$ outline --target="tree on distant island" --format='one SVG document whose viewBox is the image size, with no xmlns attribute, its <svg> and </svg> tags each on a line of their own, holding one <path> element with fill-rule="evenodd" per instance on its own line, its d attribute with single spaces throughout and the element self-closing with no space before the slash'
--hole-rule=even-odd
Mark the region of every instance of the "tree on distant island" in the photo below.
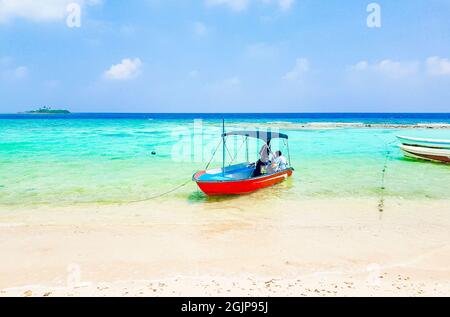
<svg viewBox="0 0 450 317">
<path fill-rule="evenodd" d="M 53 108 L 46 106 L 42 106 L 44 107 L 41 107 L 36 110 L 27 111 L 24 113 L 29 114 L 70 114 L 70 111 L 62 109 L 51 109 Z"/>
</svg>

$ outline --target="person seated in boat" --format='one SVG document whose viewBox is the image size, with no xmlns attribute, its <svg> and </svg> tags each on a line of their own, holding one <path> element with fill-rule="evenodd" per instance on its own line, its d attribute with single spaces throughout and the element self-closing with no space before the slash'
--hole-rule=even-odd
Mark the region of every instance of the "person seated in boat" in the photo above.
<svg viewBox="0 0 450 317">
<path fill-rule="evenodd" d="M 265 143 L 262 147 L 259 153 L 259 159 L 256 163 L 255 171 L 253 173 L 252 177 L 255 177 L 263 175 L 263 168 L 270 164 L 269 163 L 270 149 L 269 145 Z"/>
<path fill-rule="evenodd" d="M 282 171 L 286 169 L 287 167 L 287 160 L 285 156 L 283 156 L 281 151 L 276 151 L 274 161 L 272 165 L 272 167 L 276 173 L 277 172 Z"/>
</svg>

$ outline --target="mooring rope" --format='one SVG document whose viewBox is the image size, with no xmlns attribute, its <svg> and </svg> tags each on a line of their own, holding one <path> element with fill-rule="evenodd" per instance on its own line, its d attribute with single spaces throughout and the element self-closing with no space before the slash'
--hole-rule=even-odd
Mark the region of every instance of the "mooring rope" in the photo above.
<svg viewBox="0 0 450 317">
<path fill-rule="evenodd" d="M 380 199 L 378 205 L 378 209 L 381 214 L 384 210 L 385 204 L 385 189 L 386 189 L 385 185 L 385 181 L 388 165 L 388 163 L 392 153 L 392 149 L 389 148 L 391 144 L 395 143 L 397 141 L 393 141 L 386 144 L 386 155 L 385 160 L 382 171 L 380 189 L 381 193 L 380 195 Z"/>
<path fill-rule="evenodd" d="M 190 178 L 189 180 L 167 191 L 142 199 L 133 201 L 129 201 L 126 203 L 136 203 L 148 201 L 163 197 L 180 189 L 189 184 L 192 180 Z M 218 150 L 222 141 L 220 141 L 217 146 L 212 156 L 205 169 L 206 170 L 208 169 L 214 158 L 216 153 Z"/>
<path fill-rule="evenodd" d="M 157 194 L 153 196 L 148 197 L 143 199 L 133 201 L 129 201 L 126 203 L 136 203 L 148 201 L 155 199 L 160 198 L 176 191 L 182 188 L 187 185 L 192 181 L 190 180 L 189 180 L 169 190 L 162 193 Z"/>
<path fill-rule="evenodd" d="M 205 168 L 205 170 L 207 170 L 212 162 L 215 156 L 215 155 L 219 148 L 222 142 L 223 141 L 220 141 L 217 146 L 210 160 Z"/>
</svg>

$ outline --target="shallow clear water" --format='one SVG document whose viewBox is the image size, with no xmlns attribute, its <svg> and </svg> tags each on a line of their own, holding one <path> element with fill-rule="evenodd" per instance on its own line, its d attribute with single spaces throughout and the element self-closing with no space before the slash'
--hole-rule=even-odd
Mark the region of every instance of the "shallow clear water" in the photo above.
<svg viewBox="0 0 450 317">
<path fill-rule="evenodd" d="M 0 117 L 0 205 L 20 206 L 39 204 L 59 205 L 85 203 L 111 203 L 136 201 L 166 192 L 190 180 L 194 171 L 204 168 L 216 146 L 221 134 L 220 120 L 214 117 L 206 118 L 203 123 L 203 146 L 193 142 L 191 134 L 194 130 L 194 115 L 166 118 L 136 117 L 124 115 L 120 118 L 66 117 Z M 382 171 L 387 158 L 387 170 L 385 176 L 385 195 L 410 199 L 450 199 L 450 166 L 404 159 L 398 147 L 395 136 L 399 134 L 412 136 L 450 139 L 450 129 L 387 129 L 335 128 L 337 129 L 281 130 L 289 134 L 290 156 L 296 171 L 293 178 L 285 183 L 249 196 L 255 199 L 268 196 L 289 199 L 340 197 L 378 197 L 381 192 Z M 252 119 L 250 115 L 240 117 L 227 118 L 227 124 L 242 124 L 255 127 L 266 122 L 332 122 L 381 122 L 385 123 L 450 122 L 450 118 L 442 117 L 425 119 L 411 118 L 322 118 L 285 118 L 275 116 Z M 178 190 L 159 199 L 166 200 L 179 200 L 191 203 L 201 203 L 207 200 L 191 182 Z M 232 155 L 241 146 L 240 139 L 228 143 Z M 259 145 L 253 143 L 250 147 L 250 158 L 254 158 Z M 222 153 L 219 146 L 213 166 L 219 166 Z M 244 155 L 236 160 L 244 160 Z M 179 149 L 185 149 L 181 155 Z"/>
</svg>

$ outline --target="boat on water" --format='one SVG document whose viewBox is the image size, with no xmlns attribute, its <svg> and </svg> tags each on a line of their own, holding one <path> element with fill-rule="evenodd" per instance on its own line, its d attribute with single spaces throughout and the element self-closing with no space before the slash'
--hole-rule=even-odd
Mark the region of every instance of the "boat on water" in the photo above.
<svg viewBox="0 0 450 317">
<path fill-rule="evenodd" d="M 436 162 L 450 163 L 450 140 L 432 139 L 420 138 L 416 138 L 401 136 L 397 136 L 397 137 L 401 143 L 400 148 L 406 157 Z"/>
<path fill-rule="evenodd" d="M 397 136 L 397 137 L 402 144 L 408 146 L 417 146 L 430 148 L 445 149 L 450 149 L 450 140 L 429 139 L 425 138 L 416 138 L 401 136 Z"/>
<path fill-rule="evenodd" d="M 260 131 L 235 131 L 227 133 L 223 132 L 222 137 L 223 150 L 222 167 L 208 170 L 208 165 L 205 170 L 200 171 L 193 175 L 193 179 L 201 190 L 208 196 L 237 195 L 247 194 L 263 188 L 272 186 L 285 180 L 292 175 L 294 170 L 290 164 L 290 159 L 288 141 L 288 136 L 285 134 Z M 287 162 L 286 167 L 281 170 L 278 169 L 255 176 L 255 171 L 258 167 L 258 162 L 248 162 L 248 143 L 249 137 L 263 141 L 269 151 L 271 151 L 271 141 L 274 139 L 282 139 L 286 144 L 289 158 Z M 245 162 L 233 165 L 225 166 L 225 158 L 227 138 L 233 136 L 239 136 L 243 138 L 243 142 L 246 144 L 247 162 Z"/>
<path fill-rule="evenodd" d="M 410 158 L 426 160 L 430 161 L 439 162 L 450 163 L 450 149 L 444 149 L 427 147 L 417 146 L 401 145 L 400 147 L 405 156 Z"/>
</svg>

